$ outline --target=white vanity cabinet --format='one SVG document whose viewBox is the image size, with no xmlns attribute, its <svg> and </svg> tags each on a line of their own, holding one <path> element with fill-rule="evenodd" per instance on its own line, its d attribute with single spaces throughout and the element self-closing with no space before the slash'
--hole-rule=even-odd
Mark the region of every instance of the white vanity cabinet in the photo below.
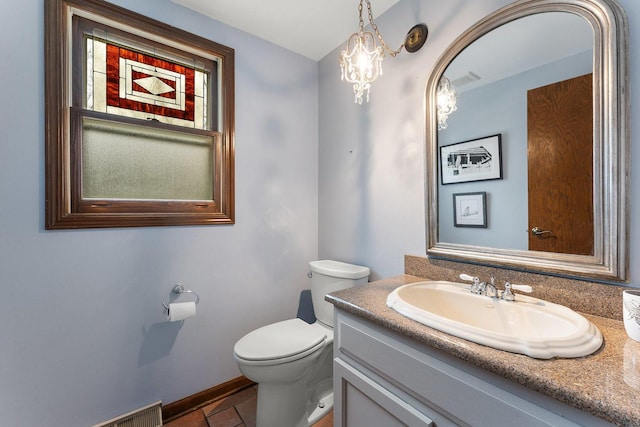
<svg viewBox="0 0 640 427">
<path fill-rule="evenodd" d="M 555 426 L 611 426 L 606 421 L 522 386 L 413 339 L 336 307 L 334 329 L 334 427 L 452 426 Z"/>
</svg>

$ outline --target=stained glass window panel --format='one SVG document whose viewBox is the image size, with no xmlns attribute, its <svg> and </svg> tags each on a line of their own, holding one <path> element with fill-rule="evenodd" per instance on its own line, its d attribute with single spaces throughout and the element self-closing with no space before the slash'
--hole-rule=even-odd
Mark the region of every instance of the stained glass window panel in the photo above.
<svg viewBox="0 0 640 427">
<path fill-rule="evenodd" d="M 127 117 L 150 120 L 199 129 L 211 129 L 208 99 L 210 95 L 209 88 L 210 72 L 201 67 L 186 65 L 161 56 L 137 51 L 131 48 L 126 48 L 86 34 L 86 109 Z"/>
</svg>

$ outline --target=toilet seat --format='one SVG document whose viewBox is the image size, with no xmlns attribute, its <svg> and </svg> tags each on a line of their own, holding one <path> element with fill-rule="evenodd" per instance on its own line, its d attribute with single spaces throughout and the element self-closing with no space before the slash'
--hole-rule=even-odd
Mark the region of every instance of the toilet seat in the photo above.
<svg viewBox="0 0 640 427">
<path fill-rule="evenodd" d="M 257 365 L 266 365 L 281 364 L 300 359 L 324 347 L 327 340 L 328 330 L 319 324 L 309 324 L 298 318 L 295 318 L 267 325 L 248 333 L 235 344 L 234 351 L 235 356 L 248 364 Z"/>
</svg>

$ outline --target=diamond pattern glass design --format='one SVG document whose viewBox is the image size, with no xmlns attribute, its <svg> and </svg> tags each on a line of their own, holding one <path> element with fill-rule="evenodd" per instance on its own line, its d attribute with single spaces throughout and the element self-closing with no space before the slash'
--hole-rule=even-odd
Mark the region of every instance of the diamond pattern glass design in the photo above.
<svg viewBox="0 0 640 427">
<path fill-rule="evenodd" d="M 206 71 L 185 65 L 163 58 L 116 45 L 87 35 L 86 54 L 87 70 L 86 107 L 91 110 L 128 117 L 138 118 L 200 129 L 210 129 L 207 117 L 207 91 L 208 75 Z"/>
</svg>

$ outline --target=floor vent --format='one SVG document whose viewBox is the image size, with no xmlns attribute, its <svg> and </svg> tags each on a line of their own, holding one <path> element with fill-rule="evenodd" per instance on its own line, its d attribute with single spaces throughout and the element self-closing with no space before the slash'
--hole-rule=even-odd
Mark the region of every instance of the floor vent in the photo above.
<svg viewBox="0 0 640 427">
<path fill-rule="evenodd" d="M 162 402 L 159 401 L 144 407 L 143 407 L 100 424 L 95 425 L 92 427 L 158 427 L 162 426 Z"/>
</svg>

